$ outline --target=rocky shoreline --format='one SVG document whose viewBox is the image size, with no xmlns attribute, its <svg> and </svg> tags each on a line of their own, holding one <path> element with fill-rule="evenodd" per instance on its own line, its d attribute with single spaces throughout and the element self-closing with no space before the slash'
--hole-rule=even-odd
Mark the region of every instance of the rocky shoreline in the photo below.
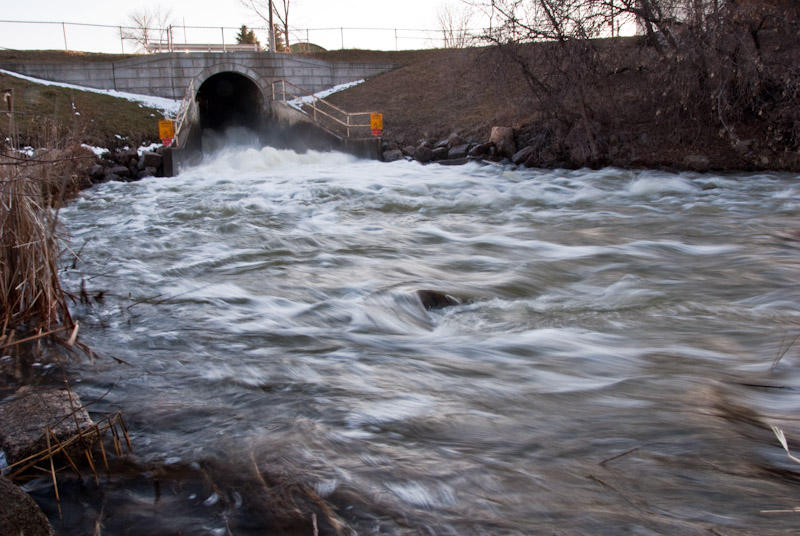
<svg viewBox="0 0 800 536">
<path fill-rule="evenodd" d="M 488 140 L 466 138 L 455 132 L 443 139 L 423 139 L 416 145 L 403 145 L 390 141 L 382 141 L 381 160 L 387 162 L 402 160 L 416 161 L 422 164 L 461 165 L 471 162 L 497 163 L 528 168 L 555 169 L 561 168 L 576 169 L 583 167 L 599 168 L 607 166 L 615 166 L 625 168 L 657 168 L 672 171 L 691 171 L 703 173 L 714 171 L 740 171 L 771 170 L 772 159 L 767 156 L 759 157 L 760 166 L 731 167 L 727 162 L 721 162 L 702 153 L 687 153 L 678 161 L 670 161 L 659 166 L 632 166 L 630 162 L 588 162 L 582 158 L 576 158 L 559 150 L 558 141 L 545 134 L 525 136 L 518 130 L 508 126 L 494 126 Z M 789 155 L 777 163 L 777 169 L 792 169 L 787 163 L 793 156 Z M 748 151 L 752 144 L 741 143 L 740 151 Z M 519 141 L 527 136 L 527 142 Z"/>
</svg>

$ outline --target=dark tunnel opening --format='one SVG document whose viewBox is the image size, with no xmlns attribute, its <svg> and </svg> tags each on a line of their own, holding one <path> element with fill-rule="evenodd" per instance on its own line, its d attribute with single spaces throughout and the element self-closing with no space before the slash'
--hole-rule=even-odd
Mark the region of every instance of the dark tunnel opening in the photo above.
<svg viewBox="0 0 800 536">
<path fill-rule="evenodd" d="M 209 77 L 200 87 L 197 93 L 196 98 L 198 104 L 201 128 L 220 131 L 230 127 L 240 126 L 257 129 L 262 119 L 263 98 L 257 85 L 247 77 L 233 72 L 222 72 Z"/>
</svg>

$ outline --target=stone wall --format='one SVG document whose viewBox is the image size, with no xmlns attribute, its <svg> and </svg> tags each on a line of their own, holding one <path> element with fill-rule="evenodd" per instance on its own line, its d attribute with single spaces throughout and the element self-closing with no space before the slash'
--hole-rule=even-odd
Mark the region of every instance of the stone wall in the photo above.
<svg viewBox="0 0 800 536">
<path fill-rule="evenodd" d="M 267 98 L 271 98 L 271 81 L 283 79 L 310 91 L 315 92 L 337 85 L 376 75 L 394 68 L 392 64 L 358 63 L 334 63 L 289 54 L 247 51 L 219 53 L 184 53 L 178 52 L 136 56 L 117 61 L 61 63 L 0 63 L 0 68 L 26 75 L 53 81 L 69 83 L 101 89 L 109 89 L 176 99 L 182 99 L 189 84 L 194 80 L 196 89 L 207 78 L 219 72 L 232 71 L 248 76 L 261 88 Z"/>
</svg>

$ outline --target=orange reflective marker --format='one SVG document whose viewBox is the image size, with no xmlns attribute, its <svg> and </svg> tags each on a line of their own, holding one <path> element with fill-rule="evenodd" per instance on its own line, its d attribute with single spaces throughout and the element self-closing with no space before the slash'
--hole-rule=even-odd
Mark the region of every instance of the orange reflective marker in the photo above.
<svg viewBox="0 0 800 536">
<path fill-rule="evenodd" d="M 171 120 L 159 120 L 159 138 L 161 139 L 164 146 L 168 147 L 172 144 L 174 137 L 174 122 Z"/>
<path fill-rule="evenodd" d="M 379 136 L 382 134 L 383 126 L 383 113 L 370 113 L 370 123 L 372 134 L 375 136 Z"/>
</svg>

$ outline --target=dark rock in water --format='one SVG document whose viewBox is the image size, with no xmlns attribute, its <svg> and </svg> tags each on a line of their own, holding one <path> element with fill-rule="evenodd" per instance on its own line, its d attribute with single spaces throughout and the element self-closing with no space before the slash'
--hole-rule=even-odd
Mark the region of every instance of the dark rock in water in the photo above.
<svg viewBox="0 0 800 536">
<path fill-rule="evenodd" d="M 516 151 L 516 143 L 514 139 L 514 130 L 510 127 L 502 127 L 496 126 L 492 128 L 489 141 L 497 147 L 498 154 L 503 157 L 511 157 Z"/>
<path fill-rule="evenodd" d="M 26 386 L 17 390 L 12 399 L 0 405 L 0 447 L 5 451 L 9 465 L 47 448 L 45 433 L 47 426 L 61 442 L 81 432 L 87 431 L 95 425 L 84 408 L 78 396 L 64 389 L 52 388 L 35 388 Z"/>
<path fill-rule="evenodd" d="M 716 184 L 712 183 L 707 183 L 702 186 L 702 190 L 705 191 L 717 189 L 718 187 Z"/>
<path fill-rule="evenodd" d="M 453 146 L 448 152 L 448 159 L 457 159 L 466 157 L 468 153 L 469 149 L 469 144 L 460 144 L 462 145 Z"/>
<path fill-rule="evenodd" d="M 493 145 L 491 142 L 487 142 L 480 144 L 476 145 L 469 151 L 468 156 L 472 158 L 482 158 L 488 154 Z"/>
<path fill-rule="evenodd" d="M 409 145 L 402 148 L 402 151 L 405 156 L 413 157 L 414 154 L 416 149 L 414 146 Z"/>
<path fill-rule="evenodd" d="M 162 165 L 163 157 L 159 154 L 155 152 L 149 151 L 144 151 L 139 159 L 138 164 L 138 169 L 153 168 L 158 169 Z"/>
<path fill-rule="evenodd" d="M 433 150 L 423 144 L 414 151 L 413 158 L 421 163 L 425 163 L 430 162 L 433 158 Z"/>
<path fill-rule="evenodd" d="M 93 180 L 97 181 L 103 179 L 105 175 L 105 168 L 99 164 L 95 164 L 89 168 L 88 173 L 89 177 Z"/>
<path fill-rule="evenodd" d="M 155 176 L 157 171 L 155 168 L 151 167 L 146 167 L 138 172 L 137 177 L 137 179 L 141 180 L 141 179 L 149 177 L 153 177 Z"/>
<path fill-rule="evenodd" d="M 464 157 L 460 158 L 450 158 L 437 162 L 442 165 L 454 166 L 459 165 L 463 165 L 469 162 L 469 158 Z"/>
<path fill-rule="evenodd" d="M 531 146 L 527 146 L 514 154 L 511 159 L 515 165 L 519 165 L 524 163 L 535 153 L 535 148 Z"/>
<path fill-rule="evenodd" d="M 22 535 L 27 536 L 52 536 L 54 532 L 46 516 L 30 496 L 9 480 L 0 476 L 0 526 L 0 534 L 12 536 Z"/>
<path fill-rule="evenodd" d="M 132 162 L 137 163 L 139 157 L 137 149 L 129 149 L 127 150 L 119 151 L 115 153 L 113 158 L 121 165 L 125 166 L 129 166 Z"/>
<path fill-rule="evenodd" d="M 397 148 L 393 150 L 388 150 L 383 152 L 382 157 L 384 162 L 392 162 L 403 159 L 403 152 Z"/>
<path fill-rule="evenodd" d="M 123 166 L 115 166 L 108 170 L 107 175 L 115 175 L 122 178 L 126 178 L 131 175 L 130 170 L 127 166 Z"/>
<path fill-rule="evenodd" d="M 447 148 L 448 148 L 449 139 L 444 139 L 439 141 L 434 145 L 434 149 Z"/>
<path fill-rule="evenodd" d="M 416 293 L 425 309 L 430 310 L 442 309 L 448 307 L 460 305 L 460 302 L 453 297 L 438 291 L 432 290 L 417 290 Z"/>
<path fill-rule="evenodd" d="M 444 147 L 438 147 L 433 150 L 433 160 L 442 160 L 447 159 L 449 151 L 446 146 Z"/>
<path fill-rule="evenodd" d="M 451 149 L 458 146 L 463 145 L 467 143 L 459 134 L 455 133 L 451 133 L 447 140 L 447 147 Z"/>
</svg>

